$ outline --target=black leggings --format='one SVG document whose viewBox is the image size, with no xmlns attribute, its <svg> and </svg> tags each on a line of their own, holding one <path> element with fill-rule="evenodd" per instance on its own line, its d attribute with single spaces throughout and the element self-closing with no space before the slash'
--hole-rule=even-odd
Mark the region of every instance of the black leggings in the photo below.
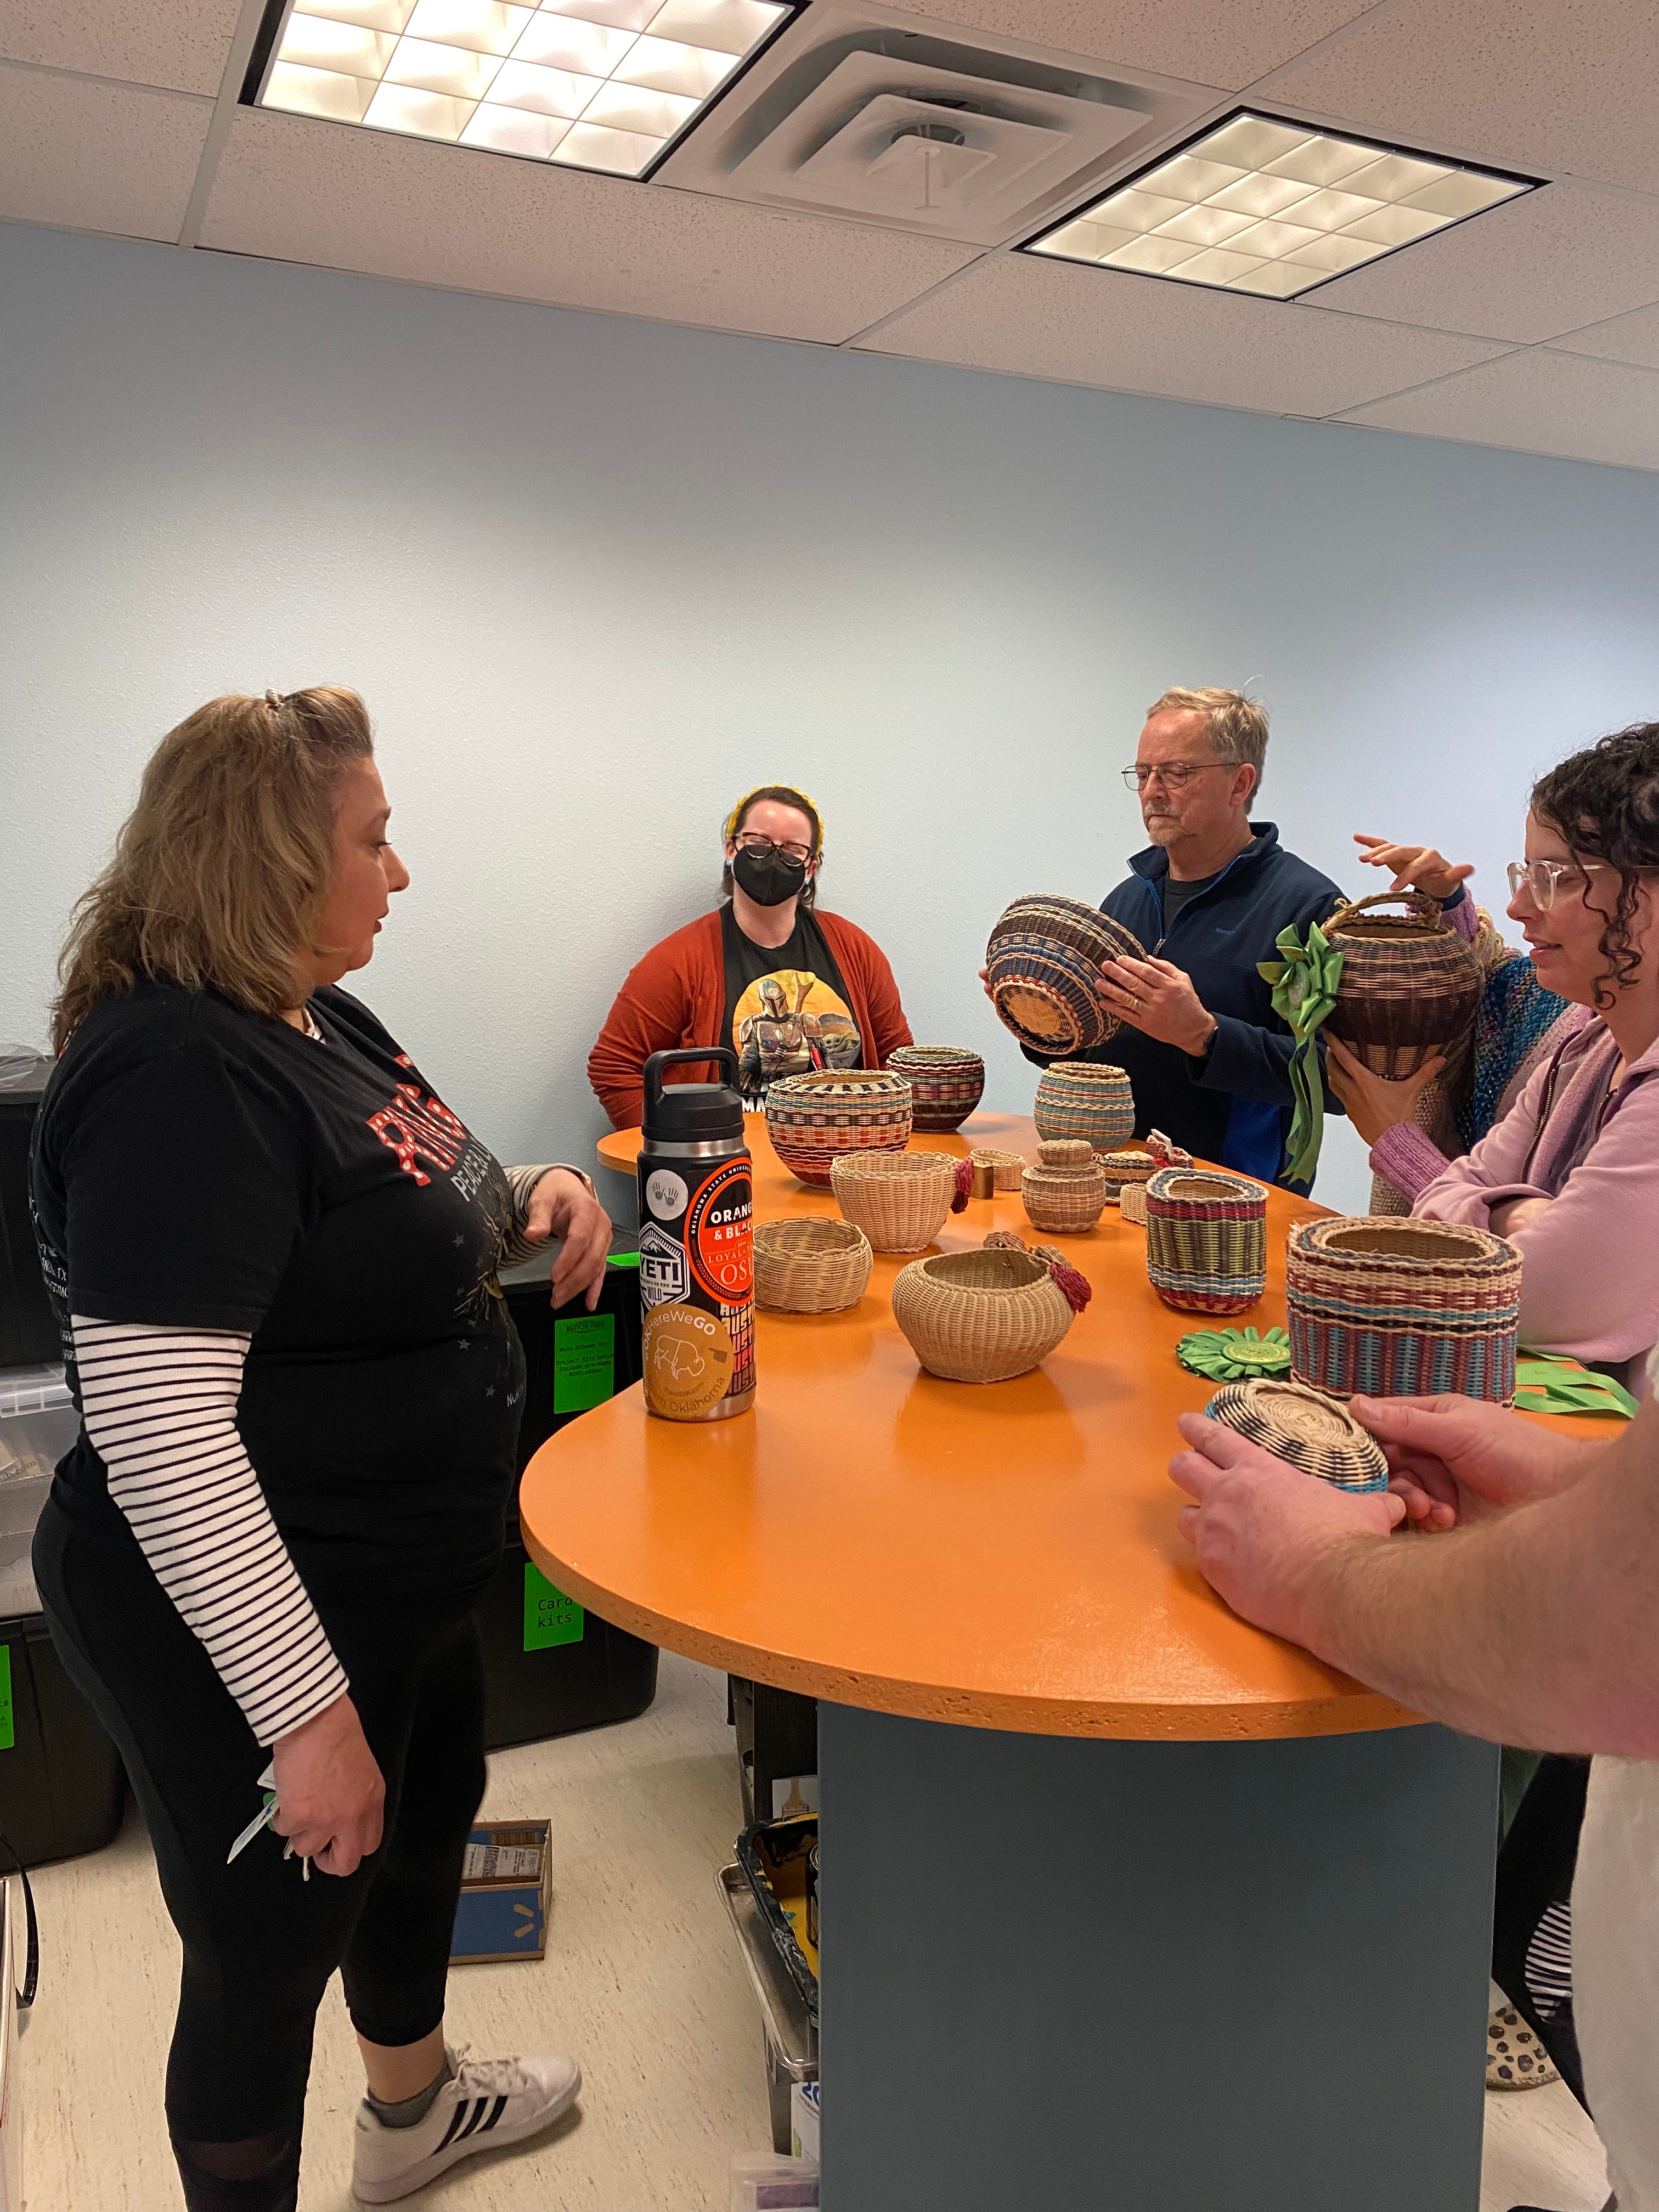
<svg viewBox="0 0 1659 2212">
<path fill-rule="evenodd" d="M 166 2110 L 191 2203 L 283 2207 L 289 2170 L 295 2183 L 316 2012 L 330 1976 L 340 1968 L 352 2024 L 371 2042 L 392 2046 L 417 2042 L 440 2026 L 465 1844 L 484 1787 L 482 1661 L 471 1597 L 318 1605 L 386 1787 L 383 1844 L 347 1879 L 302 1870 L 267 1830 L 228 1866 L 225 1853 L 261 1802 L 257 1780 L 270 1759 L 141 1555 L 92 1540 L 49 1501 L 36 1534 L 33 1565 L 49 1625 L 65 1667 L 118 1747 L 149 1826 L 164 1898 L 184 1947 L 181 1993 L 167 2072 Z M 246 2146 L 264 2179 L 250 2194 L 191 2190 L 189 2146 Z M 223 2172 L 228 2160 L 209 2154 L 204 2170 Z"/>
</svg>

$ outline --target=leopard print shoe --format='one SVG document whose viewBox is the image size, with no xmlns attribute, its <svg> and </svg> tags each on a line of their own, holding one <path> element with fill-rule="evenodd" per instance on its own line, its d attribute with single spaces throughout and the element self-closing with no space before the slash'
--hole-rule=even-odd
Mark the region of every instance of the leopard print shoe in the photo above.
<svg viewBox="0 0 1659 2212">
<path fill-rule="evenodd" d="M 1512 2007 L 1504 2006 L 1492 2012 L 1489 2017 L 1486 2066 L 1486 2088 L 1492 2090 L 1519 2090 L 1546 2085 L 1561 2077 L 1534 2032 Z"/>
</svg>

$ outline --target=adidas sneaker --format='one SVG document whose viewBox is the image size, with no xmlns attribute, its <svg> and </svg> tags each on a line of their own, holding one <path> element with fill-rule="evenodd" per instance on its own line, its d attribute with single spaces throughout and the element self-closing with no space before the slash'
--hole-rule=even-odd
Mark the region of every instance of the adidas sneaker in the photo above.
<svg viewBox="0 0 1659 2212">
<path fill-rule="evenodd" d="M 441 2087 L 427 2116 L 410 2128 L 395 2129 L 383 2124 L 367 2102 L 360 2104 L 356 2119 L 352 2187 L 355 2197 L 366 2204 L 390 2203 L 417 2191 L 467 2156 L 519 2142 L 538 2132 L 568 2111 L 579 2094 L 582 2078 L 575 2062 L 560 2056 L 472 2059 L 465 2047 L 448 2052 L 453 2077 Z"/>
</svg>

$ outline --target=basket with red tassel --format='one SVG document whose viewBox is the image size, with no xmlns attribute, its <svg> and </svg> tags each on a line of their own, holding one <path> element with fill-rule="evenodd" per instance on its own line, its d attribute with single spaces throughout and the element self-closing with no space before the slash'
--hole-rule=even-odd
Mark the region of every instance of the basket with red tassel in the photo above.
<svg viewBox="0 0 1659 2212">
<path fill-rule="evenodd" d="M 995 1232 L 979 1250 L 942 1254 L 912 1262 L 898 1272 L 890 1294 L 894 1317 L 926 1370 L 945 1379 L 981 1383 L 1008 1380 L 1032 1370 L 1060 1343 L 1092 1294 L 1088 1281 L 1053 1247 L 1028 1248 L 1016 1235 Z"/>
<path fill-rule="evenodd" d="M 875 1251 L 904 1253 L 921 1250 L 933 1241 L 949 1213 L 965 1210 L 974 1174 L 970 1161 L 940 1152 L 919 1150 L 896 1153 L 857 1153 L 836 1157 L 830 1169 L 831 1187 L 843 1218 L 861 1230 Z"/>
</svg>

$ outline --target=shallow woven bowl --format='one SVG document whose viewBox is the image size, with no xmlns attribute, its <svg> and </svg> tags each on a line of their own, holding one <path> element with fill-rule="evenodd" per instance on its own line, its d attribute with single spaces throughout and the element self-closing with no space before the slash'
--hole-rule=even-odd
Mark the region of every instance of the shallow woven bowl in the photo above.
<svg viewBox="0 0 1659 2212">
<path fill-rule="evenodd" d="M 926 1370 L 946 1380 L 989 1383 L 1012 1378 L 1033 1370 L 1063 1338 L 1073 1320 L 1072 1308 L 1040 1259 L 1009 1248 L 983 1248 L 975 1251 L 944 1254 L 912 1262 L 898 1272 L 890 1297 L 895 1319 Z"/>
<path fill-rule="evenodd" d="M 772 1084 L 767 1094 L 765 1114 L 769 1136 L 780 1161 L 800 1181 L 814 1188 L 829 1188 L 831 1161 L 838 1156 L 862 1151 L 903 1152 L 912 1129 L 912 1096 L 910 1084 L 901 1075 L 880 1071 L 813 1071 Z"/>
<path fill-rule="evenodd" d="M 995 1190 L 1000 1194 L 1019 1190 L 1024 1170 L 1027 1164 L 1022 1154 L 992 1147 L 976 1147 L 970 1152 L 969 1159 L 975 1167 L 990 1166 L 994 1173 Z"/>
<path fill-rule="evenodd" d="M 1091 1048 L 1108 1039 L 1120 1025 L 1102 1004 L 1096 988 L 1103 962 L 1125 956 L 1145 958 L 1145 949 L 1133 933 L 1092 906 L 1056 896 L 1027 895 L 1012 902 L 994 925 L 987 947 L 987 981 L 1000 1018 L 1022 1042 L 1047 1054 L 1065 1055 Z"/>
<path fill-rule="evenodd" d="M 1222 1387 L 1206 1407 L 1206 1414 L 1286 1462 L 1340 1488 L 1363 1493 L 1387 1489 L 1389 1471 L 1382 1448 L 1338 1401 L 1296 1382 L 1247 1377 Z"/>
<path fill-rule="evenodd" d="M 954 1133 L 979 1104 L 985 1084 L 984 1061 L 980 1055 L 958 1048 L 912 1045 L 897 1048 L 889 1056 L 889 1070 L 902 1076 L 911 1084 L 913 1094 L 913 1128 L 919 1133 Z"/>
<path fill-rule="evenodd" d="M 872 1267 L 872 1247 L 861 1231 L 848 1222 L 820 1217 L 798 1217 L 757 1224 L 753 1232 L 754 1284 L 757 1304 L 770 1310 L 819 1313 L 839 1310 L 856 1304 L 867 1286 Z"/>
<path fill-rule="evenodd" d="M 1096 1151 L 1107 1152 L 1121 1144 L 1134 1128 L 1134 1103 L 1129 1079 L 1122 1068 L 1106 1063 L 1059 1060 L 1045 1070 L 1037 1089 L 1033 1111 L 1039 1135 L 1045 1139 L 1076 1139 L 1086 1141 Z"/>
<path fill-rule="evenodd" d="M 1513 1398 L 1522 1273 L 1521 1254 L 1505 1240 L 1470 1224 L 1369 1215 L 1297 1224 L 1290 1232 L 1286 1250 L 1287 1316 L 1296 1379 L 1338 1396 L 1459 1394 L 1507 1404 Z"/>
<path fill-rule="evenodd" d="M 932 1243 L 948 1215 L 955 1192 L 958 1160 L 947 1153 L 922 1150 L 896 1154 L 840 1156 L 833 1162 L 831 1188 L 845 1219 L 861 1230 L 875 1250 L 884 1252 L 918 1252 Z"/>
</svg>

